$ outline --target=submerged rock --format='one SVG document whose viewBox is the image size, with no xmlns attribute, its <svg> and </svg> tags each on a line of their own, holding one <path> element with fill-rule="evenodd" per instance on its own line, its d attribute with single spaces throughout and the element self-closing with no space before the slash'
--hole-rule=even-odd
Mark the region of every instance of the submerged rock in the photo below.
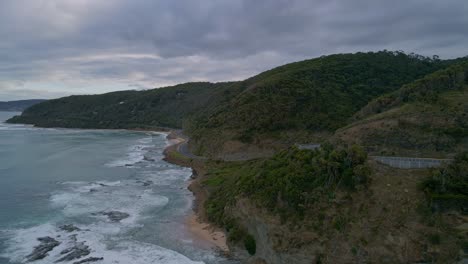
<svg viewBox="0 0 468 264">
<path fill-rule="evenodd" d="M 153 162 L 156 160 L 147 156 L 144 156 L 144 160 L 146 161 Z"/>
<path fill-rule="evenodd" d="M 38 246 L 34 247 L 34 248 L 33 252 L 26 257 L 29 262 L 38 260 L 43 259 L 47 256 L 48 256 L 48 252 L 52 251 L 53 249 L 59 245 L 60 245 L 60 242 L 50 237 L 43 237 L 36 239 L 41 242 Z"/>
<path fill-rule="evenodd" d="M 56 261 L 57 262 L 69 261 L 83 257 L 89 255 L 91 252 L 88 246 L 83 243 L 85 242 L 81 242 L 77 243 L 72 247 L 64 250 L 60 252 L 61 255 L 68 254 Z"/>
<path fill-rule="evenodd" d="M 104 258 L 102 257 L 89 257 L 91 258 L 87 258 L 80 261 L 75 262 L 72 264 L 80 264 L 94 262 L 104 260 Z"/>
<path fill-rule="evenodd" d="M 63 225 L 59 227 L 62 230 L 70 233 L 76 231 L 81 231 L 81 229 L 77 227 L 72 224 L 66 224 L 68 225 Z"/>
<path fill-rule="evenodd" d="M 155 183 L 154 182 L 150 180 L 146 181 L 144 181 L 143 183 L 143 187 L 144 185 L 146 187 L 151 185 Z"/>
<path fill-rule="evenodd" d="M 112 222 L 118 222 L 129 217 L 130 215 L 127 213 L 116 211 L 111 211 L 107 212 L 103 212 L 102 214 L 107 216 Z"/>
</svg>

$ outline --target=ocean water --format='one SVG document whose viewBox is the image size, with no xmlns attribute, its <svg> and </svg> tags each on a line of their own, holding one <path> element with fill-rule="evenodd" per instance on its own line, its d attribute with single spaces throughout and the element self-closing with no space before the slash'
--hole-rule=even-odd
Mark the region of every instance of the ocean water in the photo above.
<svg viewBox="0 0 468 264">
<path fill-rule="evenodd" d="M 184 224 L 191 210 L 193 195 L 186 189 L 192 170 L 164 162 L 162 152 L 168 143 L 164 134 L 144 132 L 34 128 L 30 126 L 6 124 L 2 122 L 15 113 L 0 112 L 0 264 L 27 263 L 28 257 L 39 244 L 38 238 L 51 237 L 60 243 L 43 259 L 32 262 L 38 264 L 53 263 L 66 255 L 63 251 L 78 244 L 86 246 L 91 253 L 87 256 L 58 263 L 72 263 L 91 257 L 104 259 L 93 263 L 124 264 L 234 263 L 222 258 L 213 249 L 194 238 Z M 120 212 L 125 218 L 119 221 L 109 217 L 109 213 Z M 62 225 L 72 225 L 80 229 L 70 232 L 62 229 Z"/>
</svg>

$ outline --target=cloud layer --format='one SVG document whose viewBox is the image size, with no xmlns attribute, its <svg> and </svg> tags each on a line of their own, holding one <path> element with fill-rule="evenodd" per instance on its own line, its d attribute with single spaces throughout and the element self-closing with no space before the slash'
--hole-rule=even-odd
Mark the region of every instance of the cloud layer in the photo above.
<svg viewBox="0 0 468 264">
<path fill-rule="evenodd" d="M 468 3 L 464 0 L 429 1 L 425 0 L 326 0 L 223 0 L 211 1 L 189 0 L 113 0 L 107 1 L 85 0 L 3 0 L 0 4 L 0 100 L 40 97 L 48 98 L 79 93 L 100 93 L 114 90 L 156 87 L 190 81 L 214 81 L 243 79 L 259 72 L 285 63 L 332 53 L 388 49 L 419 53 L 425 55 L 439 54 L 443 59 L 468 55 Z"/>
</svg>

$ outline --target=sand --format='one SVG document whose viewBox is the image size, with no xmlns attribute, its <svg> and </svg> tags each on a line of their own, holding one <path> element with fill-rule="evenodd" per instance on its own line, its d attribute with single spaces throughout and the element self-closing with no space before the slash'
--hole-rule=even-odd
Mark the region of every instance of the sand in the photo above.
<svg viewBox="0 0 468 264">
<path fill-rule="evenodd" d="M 222 230 L 216 228 L 209 223 L 199 220 L 201 219 L 205 219 L 204 213 L 202 208 L 199 208 L 198 204 L 203 204 L 206 199 L 207 194 L 202 189 L 199 182 L 199 178 L 195 179 L 192 179 L 189 185 L 189 189 L 194 194 L 195 198 L 193 211 L 187 218 L 185 222 L 189 231 L 191 232 L 195 239 L 200 241 L 202 243 L 216 248 L 226 254 L 229 253 L 229 248 L 227 244 L 226 235 Z M 195 164 L 188 164 L 184 161 L 178 160 L 173 157 L 169 158 L 168 153 L 175 151 L 178 151 L 178 145 L 185 142 L 187 139 L 183 138 L 176 133 L 169 133 L 168 138 L 170 144 L 165 151 L 166 158 L 165 160 L 172 163 L 184 166 L 189 166 L 194 169 Z"/>
<path fill-rule="evenodd" d="M 226 253 L 229 252 L 229 249 L 226 242 L 226 238 L 225 234 L 221 231 L 214 229 L 210 224 L 199 221 L 197 215 L 193 212 L 187 219 L 186 223 L 190 232 L 194 235 L 196 239 L 200 239 L 209 244 Z"/>
</svg>

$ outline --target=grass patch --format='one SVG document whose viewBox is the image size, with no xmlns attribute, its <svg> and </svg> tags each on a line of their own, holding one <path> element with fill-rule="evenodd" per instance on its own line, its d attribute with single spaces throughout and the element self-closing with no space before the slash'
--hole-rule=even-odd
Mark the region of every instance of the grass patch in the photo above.
<svg viewBox="0 0 468 264">
<path fill-rule="evenodd" d="M 214 176 L 210 176 L 202 182 L 206 185 L 212 187 L 220 186 L 224 181 L 224 178 L 222 176 L 216 175 Z"/>
</svg>

